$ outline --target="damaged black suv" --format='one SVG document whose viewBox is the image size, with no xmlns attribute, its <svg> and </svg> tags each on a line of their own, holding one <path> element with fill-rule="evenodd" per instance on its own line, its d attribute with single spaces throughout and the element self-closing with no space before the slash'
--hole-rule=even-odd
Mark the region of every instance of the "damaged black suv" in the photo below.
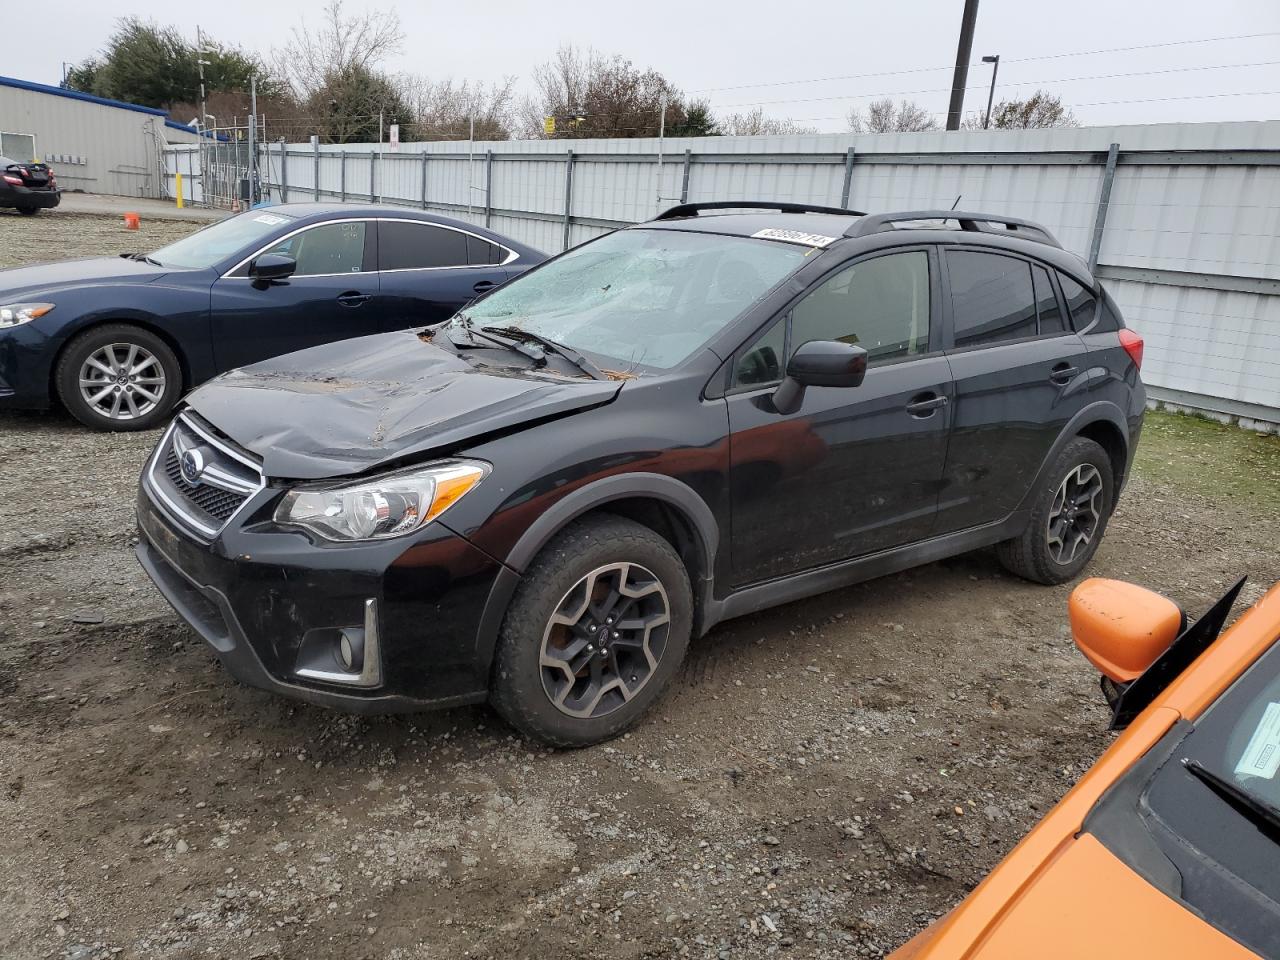
<svg viewBox="0 0 1280 960">
<path fill-rule="evenodd" d="M 1009 570 L 1043 584 L 1074 578 L 1094 554 L 1132 462 L 1146 400 L 1138 371 L 1143 348 L 1097 280 L 1041 226 L 993 214 L 928 211 L 875 215 L 795 204 L 689 204 L 572 249 L 475 302 L 441 326 L 332 343 L 229 372 L 193 392 L 145 467 L 138 503 L 140 562 L 170 602 L 242 681 L 320 704 L 365 711 L 413 710 L 489 700 L 520 731 L 554 745 L 586 745 L 619 734 L 652 704 L 677 670 L 691 638 L 732 617 L 991 544 Z"/>
</svg>

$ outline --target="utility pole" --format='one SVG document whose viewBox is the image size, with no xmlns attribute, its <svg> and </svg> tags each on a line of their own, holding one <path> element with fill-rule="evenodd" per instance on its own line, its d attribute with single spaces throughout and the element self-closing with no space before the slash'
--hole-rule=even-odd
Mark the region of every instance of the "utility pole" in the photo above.
<svg viewBox="0 0 1280 960">
<path fill-rule="evenodd" d="M 996 80 L 1000 59 L 1000 55 L 991 55 L 982 57 L 982 63 L 989 63 L 993 65 L 993 69 L 987 108 L 984 120 L 983 128 L 988 130 L 990 123 Z"/>
<path fill-rule="evenodd" d="M 660 99 L 660 122 L 658 142 L 657 171 L 656 175 L 657 181 L 656 197 L 657 207 L 660 213 L 663 201 L 662 192 L 663 151 L 665 134 L 665 119 L 668 103 L 668 96 L 664 89 Z"/>
<path fill-rule="evenodd" d="M 972 47 L 973 36 L 978 8 L 978 0 L 965 0 L 951 94 L 946 125 L 948 131 L 958 130 L 960 127 L 967 76 Z"/>
<path fill-rule="evenodd" d="M 248 138 L 249 162 L 249 192 L 248 205 L 251 209 L 254 204 L 258 189 L 256 144 L 256 128 L 257 114 L 256 91 L 256 74 L 251 74 L 250 80 L 251 84 L 250 95 L 251 99 Z"/>
</svg>

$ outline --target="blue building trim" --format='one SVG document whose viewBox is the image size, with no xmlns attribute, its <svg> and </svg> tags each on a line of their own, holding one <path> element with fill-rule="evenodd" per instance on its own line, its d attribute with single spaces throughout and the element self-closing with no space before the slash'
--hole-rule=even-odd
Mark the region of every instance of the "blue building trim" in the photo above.
<svg viewBox="0 0 1280 960">
<path fill-rule="evenodd" d="M 0 76 L 0 86 L 4 86 L 57 96 L 136 112 L 159 117 L 167 118 L 168 114 L 162 110 L 96 96 L 55 86 L 20 80 L 15 78 Z"/>
</svg>

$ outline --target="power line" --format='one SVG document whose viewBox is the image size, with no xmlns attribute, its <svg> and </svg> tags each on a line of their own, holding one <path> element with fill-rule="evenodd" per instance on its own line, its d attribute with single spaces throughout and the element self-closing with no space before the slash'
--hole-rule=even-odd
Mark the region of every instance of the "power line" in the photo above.
<svg viewBox="0 0 1280 960">
<path fill-rule="evenodd" d="M 1002 61 L 1007 64 L 1049 60 L 1180 46 L 1280 36 L 1280 31 L 1262 33 L 1191 39 L 1122 47 L 1106 48 L 1009 59 Z M 849 75 L 777 81 L 713 88 L 704 88 L 688 91 L 692 93 L 708 93 L 768 87 L 860 79 L 947 70 L 953 69 L 953 63 L 939 66 L 923 67 Z M 975 67 L 981 64 L 970 64 Z"/>
<path fill-rule="evenodd" d="M 1280 60 L 1247 63 L 1178 67 L 1110 74 L 1099 74 L 1061 78 L 1050 78 L 1026 81 L 1006 82 L 1002 86 L 1009 87 L 1056 84 L 1094 80 L 1127 78 L 1213 70 L 1246 68 L 1279 65 Z M 826 102 L 838 100 L 850 100 L 934 93 L 950 91 L 950 87 L 920 89 L 873 93 L 759 101 L 717 105 L 716 109 L 726 109 L 734 107 L 761 106 L 794 103 Z M 965 90 L 987 90 L 987 83 L 967 86 Z"/>
</svg>

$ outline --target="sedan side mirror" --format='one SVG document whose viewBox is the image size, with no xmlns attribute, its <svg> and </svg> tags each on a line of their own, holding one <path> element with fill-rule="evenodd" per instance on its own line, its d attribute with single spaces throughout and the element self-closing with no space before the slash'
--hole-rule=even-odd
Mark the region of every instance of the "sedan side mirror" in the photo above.
<svg viewBox="0 0 1280 960">
<path fill-rule="evenodd" d="M 794 351 L 787 364 L 785 377 L 773 395 L 774 405 L 780 413 L 792 413 L 799 409 L 807 386 L 844 387 L 857 387 L 863 382 L 868 364 L 868 353 L 863 347 L 838 341 L 808 341 Z"/>
<path fill-rule="evenodd" d="M 249 266 L 249 275 L 256 283 L 267 284 L 273 281 L 286 279 L 294 274 L 297 268 L 297 263 L 294 258 L 281 254 L 266 253 L 256 258 Z"/>
</svg>

